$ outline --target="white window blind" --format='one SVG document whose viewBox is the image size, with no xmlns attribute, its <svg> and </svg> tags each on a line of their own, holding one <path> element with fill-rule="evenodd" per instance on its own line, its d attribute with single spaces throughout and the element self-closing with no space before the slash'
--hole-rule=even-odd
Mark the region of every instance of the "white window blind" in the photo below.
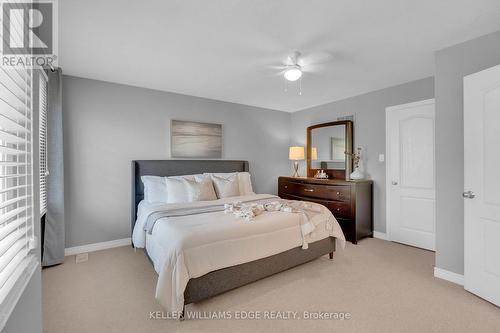
<svg viewBox="0 0 500 333">
<path fill-rule="evenodd" d="M 40 184 L 40 214 L 41 216 L 46 213 L 47 207 L 47 178 L 49 174 L 47 159 L 47 126 L 48 118 L 47 110 L 48 106 L 47 91 L 47 79 L 44 73 L 40 71 L 39 80 L 39 168 L 40 176 L 39 174 Z"/>
<path fill-rule="evenodd" d="M 34 235 L 33 206 L 33 164 L 32 125 L 33 118 L 32 103 L 32 70 L 27 68 L 14 68 L 0 67 L 0 331 L 38 264 L 33 250 L 36 246 Z M 19 32 L 12 26 L 11 38 L 20 36 Z"/>
</svg>

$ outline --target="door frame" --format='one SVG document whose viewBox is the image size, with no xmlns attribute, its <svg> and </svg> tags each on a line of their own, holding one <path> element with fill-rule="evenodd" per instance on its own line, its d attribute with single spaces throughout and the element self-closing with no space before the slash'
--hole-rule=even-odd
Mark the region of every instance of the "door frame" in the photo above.
<svg viewBox="0 0 500 333">
<path fill-rule="evenodd" d="M 386 195 L 386 239 L 389 241 L 393 241 L 391 233 L 391 228 L 392 224 L 390 211 L 391 205 L 391 199 L 390 190 L 392 185 L 392 181 L 389 172 L 389 167 L 391 159 L 390 147 L 389 140 L 390 136 L 389 129 L 389 115 L 400 110 L 404 109 L 432 104 L 435 106 L 435 98 L 431 98 L 433 99 L 428 99 L 414 102 L 397 105 L 386 107 L 385 112 L 385 173 L 386 179 L 385 183 L 386 189 L 385 193 Z M 436 170 L 436 160 L 434 157 L 434 170 Z M 434 134 L 434 148 L 436 143 Z M 434 177 L 436 177 L 436 172 L 434 172 Z M 436 180 L 435 178 L 434 184 L 436 184 Z"/>
</svg>

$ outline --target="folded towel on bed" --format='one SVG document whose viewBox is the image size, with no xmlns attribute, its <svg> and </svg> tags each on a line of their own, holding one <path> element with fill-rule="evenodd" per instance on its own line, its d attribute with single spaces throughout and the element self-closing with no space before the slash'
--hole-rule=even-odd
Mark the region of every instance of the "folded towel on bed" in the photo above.
<svg viewBox="0 0 500 333">
<path fill-rule="evenodd" d="M 251 220 L 265 211 L 264 204 L 254 204 L 244 205 L 240 202 L 235 202 L 233 203 L 224 205 L 224 213 L 231 213 L 238 217 L 244 218 L 247 221 L 251 221 Z"/>
<path fill-rule="evenodd" d="M 257 216 L 267 211 L 272 212 L 278 211 L 292 213 L 301 213 L 302 210 L 296 209 L 286 203 L 288 202 L 284 200 L 279 201 L 266 202 L 260 203 L 244 204 L 240 201 L 224 205 L 224 214 L 233 213 L 235 216 L 243 218 L 247 221 L 251 221 L 253 219 Z"/>
<path fill-rule="evenodd" d="M 248 221 L 251 221 L 259 215 L 267 211 L 270 212 L 280 211 L 282 212 L 300 214 L 300 223 L 303 241 L 302 246 L 303 250 L 308 248 L 308 244 L 306 240 L 306 236 L 314 231 L 316 225 L 310 222 L 312 218 L 315 214 L 319 214 L 322 210 L 321 206 L 302 201 L 294 201 L 281 199 L 279 200 L 269 201 L 245 204 L 239 201 L 227 204 L 224 205 L 224 213 L 228 214 L 231 213 Z"/>
</svg>

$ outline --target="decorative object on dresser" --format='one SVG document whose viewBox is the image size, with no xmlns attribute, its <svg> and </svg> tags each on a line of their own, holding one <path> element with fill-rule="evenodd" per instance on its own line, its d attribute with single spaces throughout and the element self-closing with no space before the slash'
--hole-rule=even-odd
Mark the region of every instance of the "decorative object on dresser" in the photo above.
<svg viewBox="0 0 500 333">
<path fill-rule="evenodd" d="M 181 158 L 222 158 L 222 124 L 217 124 L 205 123 L 189 121 L 173 120 L 171 122 L 171 153 L 172 157 Z"/>
<path fill-rule="evenodd" d="M 304 147 L 297 146 L 293 146 L 289 148 L 289 160 L 293 160 L 294 162 L 294 172 L 293 177 L 299 177 L 298 168 L 299 170 L 299 162 L 297 161 L 304 160 Z"/>
<path fill-rule="evenodd" d="M 306 153 L 307 177 L 314 177 L 318 172 L 327 174 L 329 179 L 341 179 L 348 180 L 352 170 L 353 136 L 353 123 L 349 120 L 342 120 L 314 125 L 307 128 L 307 146 Z"/>
<path fill-rule="evenodd" d="M 350 174 L 350 178 L 354 180 L 360 180 L 364 178 L 364 174 L 361 170 L 361 166 L 360 165 L 362 154 L 361 155 L 362 149 L 361 147 L 357 147 L 357 149 L 355 153 L 351 154 L 354 164 L 354 171 Z"/>
<path fill-rule="evenodd" d="M 328 179 L 328 174 L 323 170 L 317 170 L 316 175 L 315 173 L 314 178 L 319 179 Z"/>
<path fill-rule="evenodd" d="M 294 177 L 279 177 L 278 182 L 278 195 L 284 199 L 309 201 L 321 204 L 327 207 L 333 214 L 341 226 L 347 240 L 355 244 L 363 237 L 373 237 L 373 217 L 372 190 L 373 182 L 369 180 L 351 181 L 327 179 L 329 180 L 302 177 L 298 178 Z"/>
</svg>

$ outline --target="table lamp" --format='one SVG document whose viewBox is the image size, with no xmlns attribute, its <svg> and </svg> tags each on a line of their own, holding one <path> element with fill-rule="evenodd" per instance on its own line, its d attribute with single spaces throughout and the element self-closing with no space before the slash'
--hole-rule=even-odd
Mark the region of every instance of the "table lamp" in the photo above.
<svg viewBox="0 0 500 333">
<path fill-rule="evenodd" d="M 289 148 L 289 160 L 293 160 L 294 162 L 294 172 L 293 177 L 299 177 L 298 168 L 299 170 L 299 165 L 298 161 L 300 160 L 304 160 L 304 155 L 305 157 L 304 151 L 304 147 L 298 146 L 293 146 Z"/>
</svg>

